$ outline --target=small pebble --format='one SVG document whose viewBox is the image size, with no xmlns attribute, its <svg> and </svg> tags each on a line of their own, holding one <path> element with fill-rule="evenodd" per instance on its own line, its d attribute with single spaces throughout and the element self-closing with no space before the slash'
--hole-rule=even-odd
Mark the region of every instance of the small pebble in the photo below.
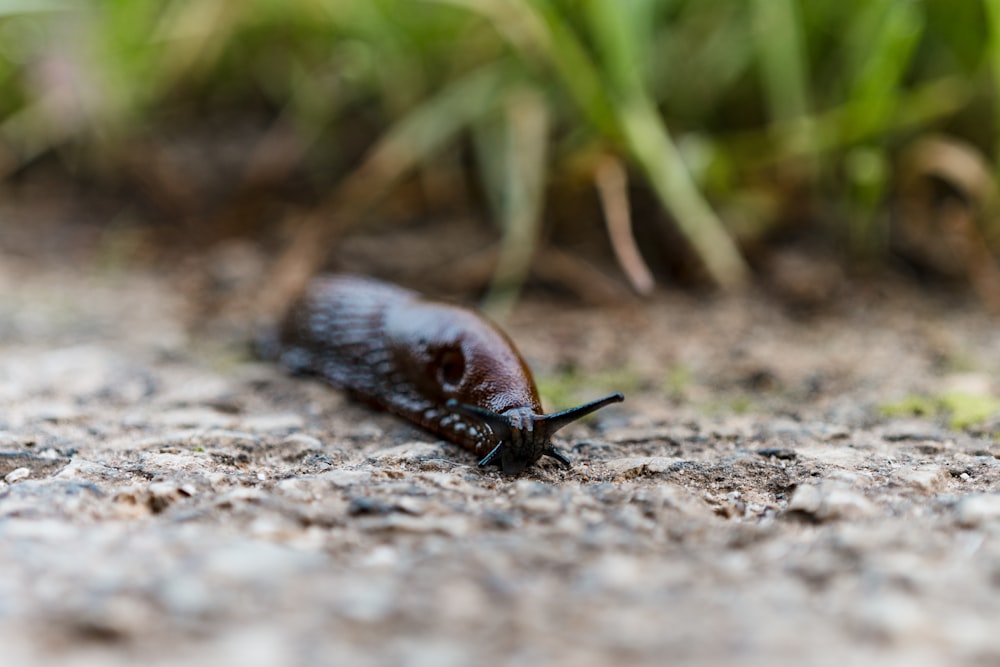
<svg viewBox="0 0 1000 667">
<path fill-rule="evenodd" d="M 422 461 L 429 458 L 440 457 L 442 453 L 441 447 L 433 443 L 413 441 L 378 451 L 372 458 L 385 463 L 402 463 Z"/>
<path fill-rule="evenodd" d="M 322 441 L 315 437 L 304 433 L 292 433 L 282 440 L 282 445 L 294 445 L 299 446 L 304 450 L 317 450 L 322 449 L 323 445 Z"/>
<path fill-rule="evenodd" d="M 788 512 L 794 515 L 806 515 L 817 521 L 864 518 L 875 514 L 877 508 L 860 492 L 842 484 L 825 483 L 821 485 L 802 484 L 795 491 L 788 505 Z"/>
<path fill-rule="evenodd" d="M 819 512 L 821 506 L 823 501 L 823 495 L 819 487 L 815 485 L 805 484 L 796 488 L 788 506 L 788 512 L 798 512 L 809 515 L 814 515 Z"/>
<path fill-rule="evenodd" d="M 942 467 L 934 465 L 922 466 L 906 470 L 898 471 L 897 476 L 900 482 L 909 487 L 928 493 L 938 493 L 944 490 L 947 484 L 948 476 L 946 472 Z"/>
<path fill-rule="evenodd" d="M 939 427 L 925 420 L 915 419 L 897 419 L 886 425 L 882 433 L 882 437 L 885 441 L 892 442 L 915 441 L 925 441 L 940 442 L 946 438 L 946 433 Z"/>
<path fill-rule="evenodd" d="M 31 474 L 31 470 L 26 467 L 20 467 L 10 472 L 4 477 L 4 481 L 11 484 L 27 479 Z"/>
<path fill-rule="evenodd" d="M 654 476 L 668 471 L 677 464 L 677 459 L 670 457 L 655 456 L 651 457 L 631 457 L 608 460 L 605 464 L 606 469 L 618 480 L 623 480 Z"/>
</svg>

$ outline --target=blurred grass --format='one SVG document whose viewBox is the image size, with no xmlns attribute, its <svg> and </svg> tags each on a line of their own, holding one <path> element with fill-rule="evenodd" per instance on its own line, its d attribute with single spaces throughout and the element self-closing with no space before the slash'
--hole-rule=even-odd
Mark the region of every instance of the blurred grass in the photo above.
<svg viewBox="0 0 1000 667">
<path fill-rule="evenodd" d="M 325 155 L 324 164 L 357 164 L 347 148 L 359 125 L 383 129 L 372 139 L 364 173 L 378 192 L 412 171 L 434 171 L 444 154 L 469 146 L 476 157 L 472 163 L 502 237 L 492 296 L 501 307 L 515 295 L 542 240 L 547 189 L 565 175 L 594 180 L 598 162 L 586 156 L 614 153 L 639 177 L 715 283 L 728 288 L 745 284 L 749 273 L 731 221 L 721 214 L 731 203 L 758 199 L 762 187 L 780 205 L 743 208 L 739 240 L 748 243 L 780 225 L 781 200 L 806 193 L 819 209 L 830 203 L 841 214 L 833 233 L 858 256 L 880 253 L 886 236 L 883 208 L 892 188 L 894 156 L 903 144 L 926 133 L 949 132 L 988 156 L 995 166 L 1000 144 L 1000 1 L 894 0 L 523 0 L 136 0 L 0 0 L 0 178 L 16 172 L 47 152 L 71 148 L 100 155 L 186 116 L 255 105 L 293 124 L 308 156 Z M 348 165 L 337 177 L 347 182 L 354 175 Z"/>
<path fill-rule="evenodd" d="M 1000 399 L 992 394 L 986 394 L 955 391 L 932 396 L 916 395 L 907 396 L 898 401 L 885 404 L 879 409 L 882 415 L 888 417 L 904 417 L 911 416 L 932 418 L 946 415 L 949 427 L 956 430 L 966 429 L 995 418 L 1000 414 Z"/>
</svg>

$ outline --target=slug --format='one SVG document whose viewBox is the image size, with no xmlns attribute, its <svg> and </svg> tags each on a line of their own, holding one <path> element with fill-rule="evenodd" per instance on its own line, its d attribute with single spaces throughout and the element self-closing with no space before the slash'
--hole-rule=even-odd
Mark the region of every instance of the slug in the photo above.
<svg viewBox="0 0 1000 667">
<path fill-rule="evenodd" d="M 422 298 L 418 293 L 370 278 L 342 275 L 316 277 L 293 304 L 264 352 L 293 373 L 316 375 L 364 402 L 398 415 L 480 456 L 479 465 L 499 464 L 505 473 L 517 474 L 546 455 L 569 467 L 570 460 L 550 442 L 553 434 L 560 428 L 607 405 L 625 400 L 620 392 L 558 413 L 544 414 L 531 372 L 509 338 L 493 323 L 467 308 Z"/>
</svg>

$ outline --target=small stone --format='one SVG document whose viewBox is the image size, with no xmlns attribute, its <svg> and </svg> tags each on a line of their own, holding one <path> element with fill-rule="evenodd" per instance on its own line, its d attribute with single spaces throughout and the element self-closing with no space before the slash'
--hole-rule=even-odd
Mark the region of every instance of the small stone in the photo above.
<svg viewBox="0 0 1000 667">
<path fill-rule="evenodd" d="M 938 493 L 944 490 L 948 481 L 948 476 L 944 468 L 934 465 L 929 466 L 921 466 L 907 470 L 902 470 L 897 473 L 897 478 L 905 485 L 926 493 Z"/>
<path fill-rule="evenodd" d="M 813 444 L 805 443 L 795 448 L 800 461 L 806 459 L 817 464 L 828 466 L 832 469 L 862 469 L 870 453 L 855 447 L 838 445 L 832 446 L 826 443 L 820 444 Z"/>
<path fill-rule="evenodd" d="M 37 518 L 49 516 L 82 516 L 99 512 L 97 506 L 104 494 L 95 484 L 86 481 L 66 480 L 35 480 L 27 479 L 0 489 L 0 504 L 4 516 L 29 516 Z"/>
<path fill-rule="evenodd" d="M 983 524 L 1000 521 L 1000 494 L 977 494 L 963 497 L 959 500 L 954 509 L 957 522 L 961 525 L 967 527 L 977 527 Z"/>
<path fill-rule="evenodd" d="M 814 515 L 819 511 L 823 501 L 823 495 L 819 487 L 815 485 L 806 484 L 796 487 L 788 506 L 788 512 L 798 512 L 809 515 Z"/>
<path fill-rule="evenodd" d="M 359 517 L 357 521 L 359 526 L 368 531 L 404 534 L 438 534 L 453 537 L 463 537 L 471 530 L 467 517 L 455 516 L 418 517 L 398 512 L 393 512 L 388 514 L 382 515 Z"/>
<path fill-rule="evenodd" d="M 667 472 L 677 464 L 677 459 L 670 457 L 655 457 L 632 457 L 608 460 L 605 464 L 606 469 L 617 479 L 622 480 L 653 476 Z"/>
<path fill-rule="evenodd" d="M 826 494 L 821 512 L 821 519 L 854 519 L 874 515 L 876 507 L 862 494 L 852 489 L 841 488 L 832 490 Z"/>
<path fill-rule="evenodd" d="M 31 474 L 31 470 L 26 467 L 20 467 L 10 472 L 4 477 L 4 481 L 11 484 L 27 479 Z"/>
<path fill-rule="evenodd" d="M 45 476 L 66 465 L 70 460 L 54 450 L 48 449 L 33 454 L 22 450 L 8 451 L 0 451 L 0 476 L 4 476 L 19 469 L 27 469 L 37 476 Z"/>
<path fill-rule="evenodd" d="M 941 428 L 925 420 L 913 419 L 895 419 L 885 426 L 881 434 L 883 439 L 888 442 L 921 441 L 939 442 L 945 440 L 947 435 Z"/>
<path fill-rule="evenodd" d="M 789 502 L 788 512 L 793 515 L 806 515 L 817 521 L 863 518 L 874 514 L 877 508 L 862 493 L 842 484 L 832 483 L 825 483 L 821 485 L 802 485 L 797 488 Z"/>
<path fill-rule="evenodd" d="M 747 509 L 747 505 L 740 492 L 734 491 L 727 494 L 725 499 L 717 509 L 719 515 L 729 519 L 738 518 L 745 516 Z"/>
<path fill-rule="evenodd" d="M 687 431 L 680 431 L 676 428 L 671 426 L 664 426 L 660 427 L 647 425 L 642 426 L 621 428 L 607 435 L 608 441 L 618 444 L 641 443 L 661 441 L 673 445 L 677 444 L 688 435 Z"/>
<path fill-rule="evenodd" d="M 839 484 L 840 486 L 858 489 L 863 487 L 870 482 L 870 475 L 864 476 L 857 472 L 852 470 L 831 470 L 824 478 L 824 484 L 829 485 Z"/>
<path fill-rule="evenodd" d="M 391 513 L 396 510 L 393 504 L 380 498 L 375 498 L 367 496 L 357 496 L 350 499 L 348 510 L 348 514 L 352 516 L 369 515 L 383 515 Z"/>
<path fill-rule="evenodd" d="M 321 440 L 313 436 L 303 433 L 292 433 L 282 440 L 282 445 L 299 447 L 301 451 L 312 450 L 318 450 L 323 448 L 323 444 Z"/>
<path fill-rule="evenodd" d="M 440 458 L 444 452 L 438 444 L 415 441 L 381 450 L 372 457 L 376 460 L 387 463 L 399 463 L 418 462 L 435 458 Z"/>
<path fill-rule="evenodd" d="M 102 482 L 124 482 L 131 478 L 129 473 L 120 469 L 78 457 L 75 457 L 61 470 L 54 477 L 58 479 L 77 480 L 88 480 Z"/>
</svg>

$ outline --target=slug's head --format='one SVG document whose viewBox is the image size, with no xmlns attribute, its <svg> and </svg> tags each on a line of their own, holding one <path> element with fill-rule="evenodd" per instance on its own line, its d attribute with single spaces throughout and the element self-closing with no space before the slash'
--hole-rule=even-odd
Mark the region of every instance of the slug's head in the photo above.
<svg viewBox="0 0 1000 667">
<path fill-rule="evenodd" d="M 546 415 L 535 414 L 530 407 L 513 408 L 502 413 L 498 413 L 478 407 L 459 403 L 453 399 L 448 401 L 447 406 L 452 411 L 482 422 L 490 428 L 497 442 L 494 448 L 479 462 L 480 467 L 498 462 L 506 474 L 518 474 L 544 455 L 553 457 L 566 467 L 571 463 L 565 455 L 552 445 L 551 437 L 559 429 L 609 404 L 624 401 L 622 393 L 617 393 L 570 409 Z"/>
</svg>

